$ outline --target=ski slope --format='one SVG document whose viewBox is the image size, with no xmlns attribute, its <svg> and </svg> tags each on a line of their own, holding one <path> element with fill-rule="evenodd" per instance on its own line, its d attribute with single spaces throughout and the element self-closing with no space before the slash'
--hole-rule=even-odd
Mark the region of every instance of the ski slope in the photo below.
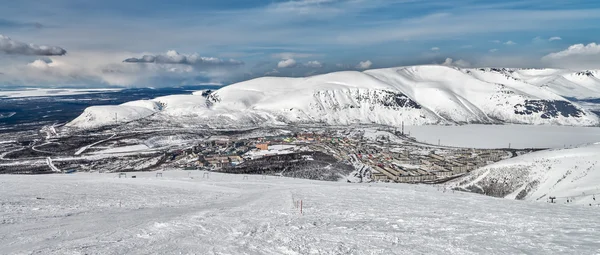
<svg viewBox="0 0 600 255">
<path fill-rule="evenodd" d="M 203 172 L 165 171 L 162 178 L 151 172 L 126 174 L 138 177 L 118 179 L 116 174 L 80 173 L 70 175 L 4 176 L 0 177 L 0 254 L 517 254 L 594 254 L 600 252 L 598 211 L 600 207 L 578 206 L 498 199 L 474 194 L 443 191 L 441 187 L 397 184 L 355 184 L 270 177 L 214 174 L 203 177 Z M 303 205 L 303 215 L 295 205 L 300 199 Z"/>
<path fill-rule="evenodd" d="M 474 171 L 462 178 L 453 181 L 450 185 L 475 192 L 488 194 L 493 196 L 534 201 L 549 201 L 549 197 L 557 197 L 556 202 L 565 203 L 584 205 L 596 205 L 600 203 L 600 143 L 595 143 L 570 148 L 540 151 L 501 161 Z"/>
<path fill-rule="evenodd" d="M 66 126 L 78 128 L 86 128 L 115 124 L 115 114 L 121 115 L 125 122 L 149 117 L 158 122 L 183 123 L 196 122 L 210 127 L 275 125 L 301 123 L 319 123 L 333 125 L 364 124 L 378 124 L 398 126 L 403 123 L 410 125 L 482 123 L 487 124 L 513 123 L 517 124 L 591 126 L 600 124 L 599 117 L 562 96 L 584 96 L 600 98 L 600 83 L 596 84 L 596 78 L 585 75 L 580 77 L 576 73 L 563 71 L 541 73 L 523 69 L 463 69 L 449 66 L 425 65 L 368 70 L 363 72 L 349 71 L 337 72 L 301 78 L 263 77 L 226 86 L 208 95 L 203 91 L 188 95 L 167 96 L 149 100 L 136 101 L 116 106 L 92 106 Z M 569 94 L 557 84 L 559 78 L 569 81 Z"/>
</svg>

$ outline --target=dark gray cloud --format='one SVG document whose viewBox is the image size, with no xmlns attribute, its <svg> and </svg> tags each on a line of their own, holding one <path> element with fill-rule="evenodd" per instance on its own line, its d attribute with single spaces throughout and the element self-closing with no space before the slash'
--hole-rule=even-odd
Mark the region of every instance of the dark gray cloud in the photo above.
<svg viewBox="0 0 600 255">
<path fill-rule="evenodd" d="M 49 56 L 58 56 L 66 54 L 66 50 L 60 47 L 30 44 L 13 40 L 9 37 L 0 34 L 0 52 L 8 54 L 28 55 Z"/>
<path fill-rule="evenodd" d="M 130 63 L 145 63 L 168 64 L 179 64 L 197 66 L 237 66 L 244 65 L 244 62 L 242 61 L 231 59 L 223 59 L 211 57 L 202 57 L 197 54 L 187 55 L 180 54 L 175 51 L 169 51 L 165 54 L 153 55 L 145 55 L 140 58 L 129 58 L 124 60 L 123 62 Z"/>
</svg>

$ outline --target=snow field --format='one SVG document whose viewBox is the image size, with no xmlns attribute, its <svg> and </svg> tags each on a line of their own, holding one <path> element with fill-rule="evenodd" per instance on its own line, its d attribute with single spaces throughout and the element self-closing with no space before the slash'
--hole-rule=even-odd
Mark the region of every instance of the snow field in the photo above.
<svg viewBox="0 0 600 255">
<path fill-rule="evenodd" d="M 544 254 L 590 254 L 600 252 L 598 208 L 506 200 L 465 193 L 442 191 L 442 187 L 395 184 L 353 184 L 272 177 L 233 175 L 211 173 L 206 176 L 200 171 L 164 171 L 161 179 L 155 172 L 127 173 L 127 178 L 118 179 L 116 174 L 80 173 L 70 175 L 0 176 L 0 254 L 38 253 L 47 254 L 336 254 L 505 254 L 513 253 Z M 303 216 L 294 205 L 296 200 L 303 200 Z"/>
</svg>

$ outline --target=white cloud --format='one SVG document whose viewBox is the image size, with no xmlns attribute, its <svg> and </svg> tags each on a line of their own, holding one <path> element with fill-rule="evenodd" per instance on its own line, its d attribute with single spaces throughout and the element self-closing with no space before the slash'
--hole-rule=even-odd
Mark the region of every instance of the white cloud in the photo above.
<svg viewBox="0 0 600 255">
<path fill-rule="evenodd" d="M 545 43 L 547 40 L 539 36 L 537 36 L 533 38 L 532 41 L 534 43 Z"/>
<path fill-rule="evenodd" d="M 197 66 L 176 64 L 144 65 L 138 65 L 122 62 L 122 59 L 133 54 L 129 52 L 120 52 L 74 51 L 64 56 L 51 56 L 46 59 L 39 59 L 26 64 L 12 64 L 0 63 L 0 68 L 5 74 L 0 76 L 0 84 L 42 87 L 51 85 L 74 86 L 111 85 L 136 86 L 174 86 L 185 84 L 194 84 L 207 81 L 214 82 L 225 81 L 233 75 L 238 74 L 237 70 L 225 67 L 221 68 L 216 67 L 206 70 L 198 69 Z"/>
<path fill-rule="evenodd" d="M 510 40 L 504 43 L 506 45 L 514 45 L 518 44 L 514 42 Z"/>
<path fill-rule="evenodd" d="M 573 56 L 583 56 L 600 54 L 600 45 L 599 45 L 595 43 L 591 43 L 587 45 L 581 44 L 576 44 L 569 47 L 565 50 L 547 55 L 546 57 L 555 59 L 559 59 L 568 57 Z"/>
<path fill-rule="evenodd" d="M 308 61 L 305 65 L 306 67 L 313 68 L 322 68 L 324 66 L 321 62 L 317 61 Z"/>
<path fill-rule="evenodd" d="M 489 42 L 496 43 L 497 43 L 497 44 L 502 42 L 499 40 L 493 40 Z"/>
<path fill-rule="evenodd" d="M 573 45 L 562 51 L 551 53 L 543 57 L 542 60 L 545 63 L 552 66 L 559 67 L 575 69 L 583 69 L 600 68 L 600 44 L 591 43 L 586 45 L 582 44 L 577 44 Z"/>
<path fill-rule="evenodd" d="M 433 47 L 432 46 L 431 51 L 438 51 L 441 49 L 438 47 Z"/>
<path fill-rule="evenodd" d="M 7 54 L 28 55 L 50 56 L 65 55 L 67 51 L 62 48 L 54 46 L 38 45 L 32 44 L 16 41 L 7 36 L 0 34 L 0 51 Z"/>
<path fill-rule="evenodd" d="M 291 13 L 307 15 L 312 14 L 316 12 L 325 13 L 323 12 L 334 13 L 338 13 L 343 11 L 335 7 L 327 5 L 336 2 L 336 0 L 290 0 L 292 1 L 287 1 L 276 3 L 271 4 L 267 10 L 274 12 Z"/>
<path fill-rule="evenodd" d="M 557 36 L 553 37 L 552 37 L 547 40 L 549 41 L 553 41 L 562 40 L 562 38 Z"/>
<path fill-rule="evenodd" d="M 285 59 L 278 62 L 278 68 L 292 68 L 296 66 L 297 64 L 297 62 L 293 59 Z"/>
<path fill-rule="evenodd" d="M 265 72 L 265 75 L 276 75 L 280 73 L 279 70 L 275 69 L 270 70 L 272 71 Z"/>
<path fill-rule="evenodd" d="M 28 65 L 30 68 L 34 68 L 38 69 L 45 70 L 49 68 L 50 68 L 50 64 L 44 60 L 38 59 L 33 62 L 28 64 Z"/>
<path fill-rule="evenodd" d="M 190 55 L 186 55 L 180 54 L 173 50 L 169 50 L 166 54 L 152 55 L 145 55 L 140 58 L 127 58 L 122 62 L 131 63 L 146 63 L 169 64 L 179 64 L 199 66 L 237 66 L 242 65 L 245 63 L 239 60 L 229 59 L 222 59 L 211 57 L 203 57 L 196 53 Z"/>
<path fill-rule="evenodd" d="M 471 65 L 470 63 L 461 59 L 455 61 L 451 58 L 446 58 L 446 59 L 442 65 L 450 66 L 465 67 L 470 67 Z"/>
<path fill-rule="evenodd" d="M 363 61 L 359 63 L 356 67 L 358 69 L 368 69 L 372 66 L 372 62 L 369 60 L 365 60 L 367 61 Z"/>
<path fill-rule="evenodd" d="M 489 52 L 493 53 L 498 51 L 498 49 L 493 48 L 495 49 L 490 49 Z"/>
</svg>

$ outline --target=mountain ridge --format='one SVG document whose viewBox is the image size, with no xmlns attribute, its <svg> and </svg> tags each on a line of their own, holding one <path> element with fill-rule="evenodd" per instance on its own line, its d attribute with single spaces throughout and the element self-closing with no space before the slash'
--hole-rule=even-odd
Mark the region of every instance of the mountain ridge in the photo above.
<svg viewBox="0 0 600 255">
<path fill-rule="evenodd" d="M 189 95 L 166 96 L 148 100 L 132 101 L 119 106 L 91 106 L 79 117 L 67 124 L 68 127 L 83 128 L 96 127 L 115 123 L 114 112 L 122 116 L 121 121 L 132 121 L 158 115 L 171 121 L 198 122 L 211 127 L 306 123 L 320 123 L 333 125 L 366 124 L 399 125 L 403 122 L 409 125 L 454 124 L 482 123 L 487 124 L 502 124 L 506 123 L 587 126 L 594 126 L 600 123 L 598 116 L 564 97 L 580 98 L 584 95 L 600 96 L 600 79 L 596 78 L 597 71 L 573 72 L 557 69 L 464 68 L 436 65 L 425 65 L 375 69 L 364 71 L 345 71 L 300 78 L 272 77 L 262 77 L 226 86 L 211 93 L 199 91 Z M 555 80 L 575 80 L 581 83 L 559 83 Z"/>
</svg>

